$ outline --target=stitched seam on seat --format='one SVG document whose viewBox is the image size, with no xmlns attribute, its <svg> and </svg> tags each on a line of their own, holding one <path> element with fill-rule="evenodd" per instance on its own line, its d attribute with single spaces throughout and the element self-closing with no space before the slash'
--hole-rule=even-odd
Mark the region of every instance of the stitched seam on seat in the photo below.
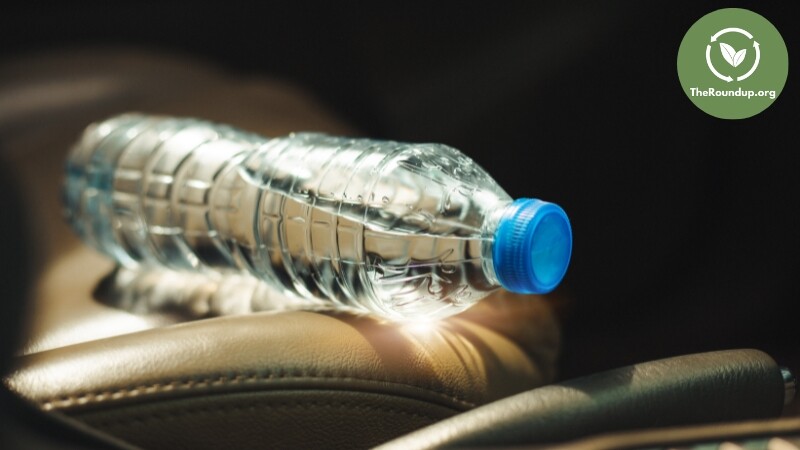
<svg viewBox="0 0 800 450">
<path fill-rule="evenodd" d="M 223 375 L 199 379 L 188 378 L 144 385 L 138 385 L 128 386 L 115 390 L 98 391 L 74 394 L 53 398 L 40 402 L 42 409 L 49 410 L 67 408 L 71 406 L 105 402 L 177 390 L 189 390 L 217 386 L 224 386 L 239 385 L 250 382 L 277 380 L 321 380 L 358 381 L 372 383 L 383 383 L 399 385 L 421 390 L 447 400 L 471 408 L 477 405 L 473 402 L 467 401 L 447 391 L 441 391 L 406 383 L 384 380 L 349 377 L 310 375 L 276 374 L 272 373 L 260 374 L 236 374 L 232 376 Z"/>
<path fill-rule="evenodd" d="M 94 426 L 102 428 L 109 427 L 129 426 L 138 423 L 145 424 L 151 421 L 162 421 L 206 413 L 228 412 L 246 410 L 288 408 L 317 408 L 322 407 L 326 408 L 351 409 L 369 411 L 378 411 L 398 414 L 427 419 L 431 421 L 439 421 L 442 417 L 434 417 L 424 413 L 404 411 L 399 409 L 379 406 L 364 405 L 344 402 L 304 402 L 297 401 L 293 402 L 269 403 L 258 402 L 234 406 L 202 407 L 181 409 L 170 412 L 163 412 L 104 421 L 86 420 Z"/>
</svg>

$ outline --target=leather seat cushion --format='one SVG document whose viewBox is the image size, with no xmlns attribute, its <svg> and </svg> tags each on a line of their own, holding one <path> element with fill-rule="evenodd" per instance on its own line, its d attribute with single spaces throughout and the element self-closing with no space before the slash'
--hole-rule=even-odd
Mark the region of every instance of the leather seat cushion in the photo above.
<svg viewBox="0 0 800 450">
<path fill-rule="evenodd" d="M 281 135 L 300 129 L 342 134 L 352 133 L 301 90 L 276 80 L 239 78 L 194 61 L 128 49 L 74 51 L 26 57 L 0 66 L 0 137 L 6 150 L 2 156 L 18 176 L 35 242 L 29 244 L 37 259 L 29 339 L 16 361 L 16 370 L 4 381 L 15 392 L 46 410 L 62 412 L 145 448 L 363 447 L 377 444 L 474 407 L 553 381 L 560 333 L 548 298 L 499 293 L 463 314 L 435 324 L 394 324 L 350 313 L 299 311 L 242 314 L 193 320 L 156 310 L 137 314 L 97 301 L 95 294 L 102 279 L 114 268 L 111 262 L 81 244 L 63 222 L 59 200 L 64 155 L 84 127 L 91 122 L 128 110 L 175 115 L 190 115 L 224 122 L 267 135 Z"/>
</svg>

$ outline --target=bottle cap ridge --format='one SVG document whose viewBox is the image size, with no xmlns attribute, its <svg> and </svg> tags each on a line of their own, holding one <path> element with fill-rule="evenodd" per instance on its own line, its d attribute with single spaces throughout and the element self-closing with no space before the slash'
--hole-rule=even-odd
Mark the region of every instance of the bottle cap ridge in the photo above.
<svg viewBox="0 0 800 450">
<path fill-rule="evenodd" d="M 568 217 L 561 207 L 555 204 L 535 199 L 520 198 L 508 206 L 501 219 L 495 232 L 492 255 L 495 272 L 501 285 L 512 292 L 528 294 L 542 294 L 552 291 L 563 279 L 570 261 L 572 246 L 572 233 Z"/>
</svg>

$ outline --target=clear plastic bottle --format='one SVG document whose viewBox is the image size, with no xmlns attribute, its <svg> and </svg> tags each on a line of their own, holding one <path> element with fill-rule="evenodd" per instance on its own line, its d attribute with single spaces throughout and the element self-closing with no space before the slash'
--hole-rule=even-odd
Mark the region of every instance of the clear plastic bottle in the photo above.
<svg viewBox="0 0 800 450">
<path fill-rule="evenodd" d="M 65 197 L 68 218 L 80 237 L 125 266 L 156 265 L 184 271 L 205 272 L 247 271 L 288 295 L 327 300 L 335 304 L 365 310 L 393 319 L 437 318 L 459 313 L 501 286 L 519 293 L 545 293 L 556 287 L 565 274 L 571 252 L 572 239 L 569 221 L 558 205 L 532 199 L 512 200 L 486 172 L 457 150 L 440 144 L 413 144 L 362 139 L 349 139 L 306 133 L 271 139 L 222 125 L 191 119 L 125 114 L 88 127 L 68 158 Z"/>
</svg>

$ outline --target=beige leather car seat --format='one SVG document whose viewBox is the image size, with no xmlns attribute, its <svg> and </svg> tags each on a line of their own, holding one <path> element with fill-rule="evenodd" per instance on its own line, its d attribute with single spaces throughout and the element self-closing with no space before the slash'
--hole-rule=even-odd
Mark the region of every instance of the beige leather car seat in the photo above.
<svg viewBox="0 0 800 450">
<path fill-rule="evenodd" d="M 548 299 L 499 293 L 459 316 L 431 326 L 398 325 L 363 316 L 329 311 L 286 311 L 215 316 L 213 311 L 148 311 L 133 313 L 103 300 L 101 281 L 113 271 L 113 263 L 81 244 L 64 223 L 59 194 L 65 154 L 87 124 L 114 114 L 129 111 L 199 117 L 223 122 L 270 136 L 303 130 L 355 134 L 296 87 L 273 80 L 232 75 L 188 59 L 128 49 L 95 49 L 32 56 L 7 62 L 0 69 L 0 132 L 6 152 L 1 156 L 19 178 L 35 242 L 36 278 L 30 335 L 5 385 L 44 410 L 59 411 L 144 448 L 348 448 L 373 446 L 466 410 L 552 381 L 559 344 L 558 328 Z"/>
</svg>

